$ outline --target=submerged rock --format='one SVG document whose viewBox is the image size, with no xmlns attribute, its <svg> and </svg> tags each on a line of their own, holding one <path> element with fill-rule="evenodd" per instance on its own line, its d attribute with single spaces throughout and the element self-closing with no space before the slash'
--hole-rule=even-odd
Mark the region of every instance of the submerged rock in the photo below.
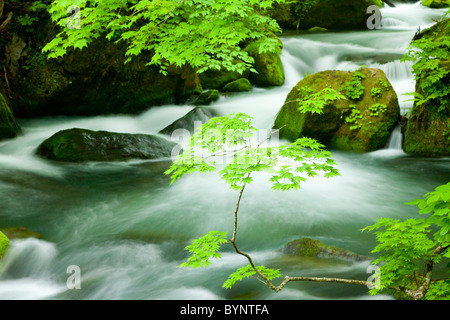
<svg viewBox="0 0 450 320">
<path fill-rule="evenodd" d="M 371 258 L 343 249 L 333 246 L 324 244 L 323 242 L 309 238 L 302 238 L 288 243 L 282 250 L 283 253 L 289 255 L 293 255 L 305 257 L 315 257 L 325 259 L 333 259 L 351 261 L 366 261 L 371 260 Z"/>
<path fill-rule="evenodd" d="M 153 159 L 168 158 L 172 156 L 172 150 L 178 145 L 162 137 L 152 135 L 116 133 L 103 131 L 93 131 L 84 129 L 74 128 L 60 131 L 55 134 L 41 143 L 36 151 L 37 155 L 47 159 L 66 162 L 107 161 L 125 161 L 133 159 Z"/>
<path fill-rule="evenodd" d="M 21 128 L 15 118 L 13 113 L 10 108 L 4 96 L 0 92 L 0 140 L 10 139 L 15 137 L 21 133 Z"/>
<path fill-rule="evenodd" d="M 195 100 L 194 105 L 198 106 L 205 105 L 209 105 L 214 102 L 218 100 L 220 97 L 219 91 L 215 89 L 211 89 L 199 95 L 197 99 Z"/>
<path fill-rule="evenodd" d="M 388 141 L 392 131 L 397 123 L 400 115 L 397 95 L 382 70 L 363 68 L 355 72 L 339 71 L 323 71 L 306 77 L 297 84 L 288 95 L 284 104 L 277 115 L 274 125 L 274 129 L 280 129 L 280 138 L 284 138 L 292 141 L 302 137 L 308 137 L 313 138 L 332 149 L 360 152 L 369 152 L 383 148 Z M 319 92 L 328 87 L 346 95 L 346 99 L 330 101 L 324 106 L 322 113 L 300 112 L 298 100 L 309 99 L 310 95 Z M 357 78 L 360 74 L 364 78 Z"/>
</svg>

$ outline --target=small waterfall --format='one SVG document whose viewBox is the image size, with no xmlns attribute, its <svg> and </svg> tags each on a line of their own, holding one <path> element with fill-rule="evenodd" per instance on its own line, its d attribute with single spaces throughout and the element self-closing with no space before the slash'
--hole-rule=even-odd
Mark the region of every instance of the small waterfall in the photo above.
<svg viewBox="0 0 450 320">
<path fill-rule="evenodd" d="M 391 134 L 391 136 L 386 146 L 387 149 L 394 150 L 402 150 L 402 146 L 403 138 L 400 125 L 397 125 L 394 129 Z"/>
</svg>

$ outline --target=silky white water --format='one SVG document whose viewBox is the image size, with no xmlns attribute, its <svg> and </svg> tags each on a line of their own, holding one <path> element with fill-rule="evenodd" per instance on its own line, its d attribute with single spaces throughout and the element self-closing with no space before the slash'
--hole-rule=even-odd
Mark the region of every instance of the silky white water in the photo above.
<svg viewBox="0 0 450 320">
<path fill-rule="evenodd" d="M 40 142 L 60 130 L 74 127 L 132 133 L 155 133 L 191 110 L 192 106 L 167 106 L 153 108 L 138 116 L 60 117 L 20 121 L 25 133 L 18 138 L 0 143 L 0 226 L 24 226 L 43 235 L 43 239 L 13 240 L 8 254 L 0 265 L 0 299 L 347 299 L 379 299 L 368 295 L 365 287 L 332 284 L 294 283 L 276 295 L 253 278 L 243 281 L 230 290 L 223 289 L 222 284 L 234 270 L 247 264 L 245 259 L 233 253 L 230 246 L 223 246 L 223 259 L 216 261 L 208 268 L 192 270 L 178 267 L 188 257 L 184 248 L 192 240 L 212 230 L 231 232 L 237 194 L 226 186 L 216 174 L 192 174 L 170 185 L 170 179 L 163 174 L 170 164 L 164 161 L 72 164 L 59 164 L 36 158 L 34 151 Z M 310 237 L 365 255 L 373 256 L 370 252 L 375 244 L 374 235 L 360 230 L 382 217 L 405 218 L 417 215 L 417 210 L 403 203 L 422 196 L 450 179 L 450 159 L 410 157 L 401 151 L 401 133 L 396 129 L 385 149 L 365 154 L 358 154 L 333 151 L 341 176 L 328 180 L 320 178 L 308 181 L 300 191 L 274 192 L 265 176 L 258 176 L 246 190 L 241 205 L 237 242 L 242 250 L 249 252 L 257 263 L 280 269 L 282 273 L 291 275 L 330 276 L 365 280 L 371 275 L 366 272 L 368 263 L 345 263 L 286 257 L 278 251 L 288 242 L 303 237 Z M 417 29 L 430 26 L 444 11 L 424 8 L 418 4 L 397 4 L 396 8 L 383 7 L 383 21 L 381 30 L 316 34 L 289 34 L 281 37 L 284 44 L 282 58 L 287 81 L 282 87 L 266 89 L 254 88 L 253 92 L 224 96 L 208 108 L 219 116 L 238 111 L 250 114 L 259 129 L 269 129 L 290 90 L 304 75 L 328 69 L 353 70 L 362 65 L 383 69 L 397 92 L 403 114 L 412 108 L 403 93 L 415 91 L 409 64 L 399 62 Z M 80 289 L 70 289 L 67 267 L 77 265 L 81 273 Z M 379 60 L 390 60 L 381 65 Z"/>
</svg>

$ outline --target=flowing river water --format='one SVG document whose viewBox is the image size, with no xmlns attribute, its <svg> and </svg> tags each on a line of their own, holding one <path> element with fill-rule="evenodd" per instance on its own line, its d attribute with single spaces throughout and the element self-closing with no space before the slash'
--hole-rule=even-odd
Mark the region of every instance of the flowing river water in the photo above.
<svg viewBox="0 0 450 320">
<path fill-rule="evenodd" d="M 192 106 L 169 105 L 153 108 L 138 116 L 58 117 L 22 120 L 24 135 L 0 144 L 0 226 L 24 226 L 43 235 L 43 239 L 11 240 L 11 248 L 0 266 L 0 299 L 312 299 L 391 299 L 391 296 L 371 297 L 366 287 L 336 284 L 306 283 L 291 283 L 279 293 L 273 292 L 254 279 L 244 280 L 228 291 L 221 285 L 234 270 L 248 263 L 225 245 L 222 259 L 203 269 L 189 269 L 178 267 L 188 256 L 184 248 L 192 240 L 214 229 L 231 233 L 237 193 L 229 189 L 216 174 L 195 174 L 184 177 L 172 185 L 163 172 L 171 164 L 166 161 L 148 161 L 72 164 L 58 164 L 37 158 L 33 153 L 39 143 L 59 130 L 73 127 L 120 132 L 153 134 L 191 110 Z M 396 129 L 385 149 L 365 154 L 332 151 L 342 176 L 330 180 L 316 179 L 308 181 L 300 191 L 284 192 L 272 191 L 266 177 L 259 177 L 246 189 L 241 205 L 238 240 L 241 249 L 250 253 L 258 264 L 281 269 L 283 275 L 330 276 L 366 280 L 371 274 L 367 273 L 368 262 L 346 263 L 284 256 L 279 250 L 288 242 L 303 237 L 309 237 L 365 255 L 373 256 L 370 252 L 375 244 L 374 235 L 360 230 L 382 217 L 405 218 L 417 216 L 415 208 L 404 205 L 450 180 L 450 160 L 408 156 L 402 152 L 400 131 Z M 403 114 L 412 107 L 403 93 L 415 91 L 409 64 L 399 62 L 417 29 L 432 25 L 446 10 L 427 9 L 419 4 L 399 4 L 395 8 L 383 7 L 382 28 L 378 30 L 282 35 L 284 47 L 282 57 L 287 81 L 282 87 L 265 89 L 255 88 L 252 92 L 220 97 L 219 101 L 208 107 L 220 116 L 241 110 L 254 117 L 256 127 L 269 130 L 290 89 L 307 74 L 329 69 L 354 70 L 363 65 L 384 69 L 398 95 Z M 70 266 L 77 266 L 81 274 L 80 289 L 69 288 L 66 283 L 71 274 Z"/>
</svg>

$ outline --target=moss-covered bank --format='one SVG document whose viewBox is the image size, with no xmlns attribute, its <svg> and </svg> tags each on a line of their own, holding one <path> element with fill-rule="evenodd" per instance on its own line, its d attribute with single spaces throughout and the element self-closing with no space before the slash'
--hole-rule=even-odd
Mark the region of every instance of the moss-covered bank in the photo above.
<svg viewBox="0 0 450 320">
<path fill-rule="evenodd" d="M 5 97 L 0 92 L 0 141 L 3 140 L 13 138 L 17 136 L 17 135 L 21 133 L 21 128 L 12 111 L 11 110 Z"/>
<path fill-rule="evenodd" d="M 405 134 L 404 151 L 410 154 L 424 156 L 450 156 L 450 105 L 448 102 L 450 98 L 446 98 L 447 102 L 441 99 L 431 99 L 421 105 L 414 103 L 409 117 Z M 419 35 L 414 38 L 416 39 L 423 38 L 436 41 L 450 34 L 450 19 L 446 19 L 425 30 Z M 426 95 L 422 88 L 422 83 L 429 72 L 425 70 L 418 77 L 416 84 L 416 92 L 421 95 Z M 450 73 L 440 79 L 436 85 L 445 88 L 450 87 Z M 450 71 L 450 59 L 439 61 L 439 69 L 446 70 Z"/>
</svg>

